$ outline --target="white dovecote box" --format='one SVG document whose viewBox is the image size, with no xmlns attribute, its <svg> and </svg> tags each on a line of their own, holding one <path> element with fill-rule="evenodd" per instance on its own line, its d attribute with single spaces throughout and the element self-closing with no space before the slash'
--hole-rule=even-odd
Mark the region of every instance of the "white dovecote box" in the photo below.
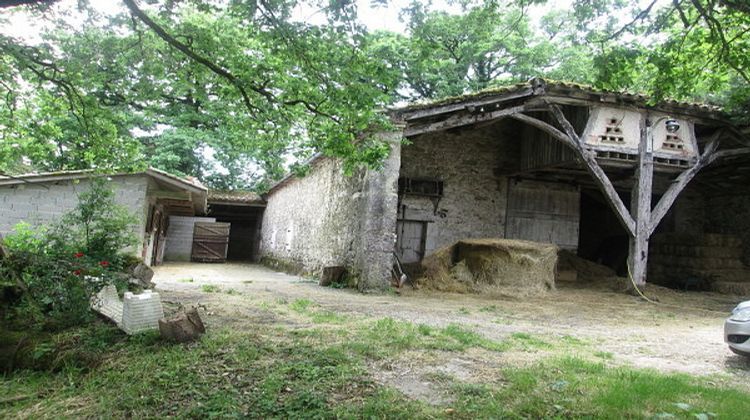
<svg viewBox="0 0 750 420">
<path fill-rule="evenodd" d="M 697 143 L 694 134 L 694 125 L 691 121 L 675 119 L 679 125 L 679 129 L 673 133 L 667 132 L 665 121 L 671 118 L 665 114 L 653 114 L 648 117 L 652 122 L 653 151 L 656 155 L 673 156 L 683 158 L 691 158 L 697 156 Z"/>
<path fill-rule="evenodd" d="M 640 113 L 633 111 L 623 109 L 608 107 L 593 107 L 583 137 L 585 144 L 596 149 L 609 150 L 620 150 L 627 153 L 637 153 L 640 139 Z"/>
<path fill-rule="evenodd" d="M 595 150 L 619 152 L 634 155 L 638 153 L 642 115 L 640 112 L 612 107 L 601 106 L 593 107 L 587 125 L 583 134 L 582 139 L 587 146 Z M 694 134 L 694 125 L 691 121 L 679 119 L 674 120 L 679 124 L 679 129 L 673 133 L 668 132 L 666 128 L 666 121 L 670 119 L 669 115 L 661 113 L 648 113 L 647 117 L 651 122 L 652 150 L 655 156 L 668 159 L 688 159 L 697 156 L 697 145 Z"/>
</svg>

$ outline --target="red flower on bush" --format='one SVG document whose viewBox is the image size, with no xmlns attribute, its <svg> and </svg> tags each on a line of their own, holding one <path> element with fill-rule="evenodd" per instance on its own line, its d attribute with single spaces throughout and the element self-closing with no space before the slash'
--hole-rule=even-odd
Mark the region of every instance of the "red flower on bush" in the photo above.
<svg viewBox="0 0 750 420">
<path fill-rule="evenodd" d="M 81 275 L 82 271 L 80 270 L 75 270 L 74 272 L 73 270 L 73 274 L 77 276 Z"/>
<path fill-rule="evenodd" d="M 84 253 L 80 252 L 76 253 L 74 255 L 75 258 L 80 258 L 84 256 Z"/>
<path fill-rule="evenodd" d="M 100 266 L 105 267 L 109 266 L 109 262 L 107 261 L 101 261 L 99 264 Z"/>
</svg>

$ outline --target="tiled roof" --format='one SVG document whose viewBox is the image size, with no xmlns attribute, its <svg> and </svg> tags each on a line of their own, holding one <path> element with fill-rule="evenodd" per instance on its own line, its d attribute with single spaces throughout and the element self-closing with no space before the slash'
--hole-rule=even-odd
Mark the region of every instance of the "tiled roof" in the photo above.
<svg viewBox="0 0 750 420">
<path fill-rule="evenodd" d="M 265 202 L 257 193 L 250 191 L 240 191 L 242 190 L 234 191 L 209 190 L 208 195 L 208 202 L 215 202 L 237 203 L 246 204 L 265 204 Z"/>
<path fill-rule="evenodd" d="M 35 173 L 31 173 L 9 176 L 0 176 L 0 185 L 10 184 L 55 182 L 62 180 L 79 179 L 94 176 L 108 176 L 112 177 L 121 176 L 146 175 L 171 182 L 177 183 L 183 187 L 191 187 L 204 193 L 207 189 L 195 177 L 181 177 L 153 168 L 148 168 L 146 171 L 136 172 L 101 173 L 94 170 L 77 170 Z"/>
<path fill-rule="evenodd" d="M 640 93 L 635 93 L 624 91 L 613 91 L 594 87 L 582 84 L 534 78 L 527 82 L 489 88 L 479 91 L 457 96 L 428 101 L 417 102 L 403 107 L 392 109 L 392 112 L 406 114 L 410 112 L 439 107 L 511 93 L 531 89 L 539 89 L 547 94 L 568 94 L 572 92 L 598 96 L 607 96 L 615 98 L 621 101 L 641 105 L 649 105 L 655 108 L 666 105 L 699 112 L 722 113 L 721 107 L 709 104 L 679 101 L 668 99 L 652 104 L 650 96 Z"/>
</svg>

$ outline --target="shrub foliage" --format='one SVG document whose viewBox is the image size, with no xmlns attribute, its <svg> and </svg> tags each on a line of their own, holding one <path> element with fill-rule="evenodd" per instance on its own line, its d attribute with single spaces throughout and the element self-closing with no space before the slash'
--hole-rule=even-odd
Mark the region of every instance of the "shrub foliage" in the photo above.
<svg viewBox="0 0 750 420">
<path fill-rule="evenodd" d="M 101 288 L 118 280 L 128 261 L 122 250 L 135 244 L 133 229 L 136 219 L 123 207 L 115 203 L 114 192 L 105 177 L 90 178 L 90 188 L 79 195 L 77 206 L 54 223 L 35 227 L 25 223 L 18 224 L 4 240 L 9 255 L 0 262 L 0 273 L 4 278 L 4 284 L 15 284 L 18 297 L 10 303 L 9 318 L 28 327 L 58 329 L 82 324 L 90 320 L 92 315 L 89 306 L 91 299 Z"/>
</svg>

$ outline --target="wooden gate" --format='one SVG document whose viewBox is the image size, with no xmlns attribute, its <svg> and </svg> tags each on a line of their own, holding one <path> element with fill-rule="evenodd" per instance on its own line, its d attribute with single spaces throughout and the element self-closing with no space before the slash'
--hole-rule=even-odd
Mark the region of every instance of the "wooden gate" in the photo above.
<svg viewBox="0 0 750 420">
<path fill-rule="evenodd" d="M 230 223 L 208 222 L 195 222 L 191 260 L 198 262 L 225 262 L 227 257 L 230 227 Z"/>
</svg>

